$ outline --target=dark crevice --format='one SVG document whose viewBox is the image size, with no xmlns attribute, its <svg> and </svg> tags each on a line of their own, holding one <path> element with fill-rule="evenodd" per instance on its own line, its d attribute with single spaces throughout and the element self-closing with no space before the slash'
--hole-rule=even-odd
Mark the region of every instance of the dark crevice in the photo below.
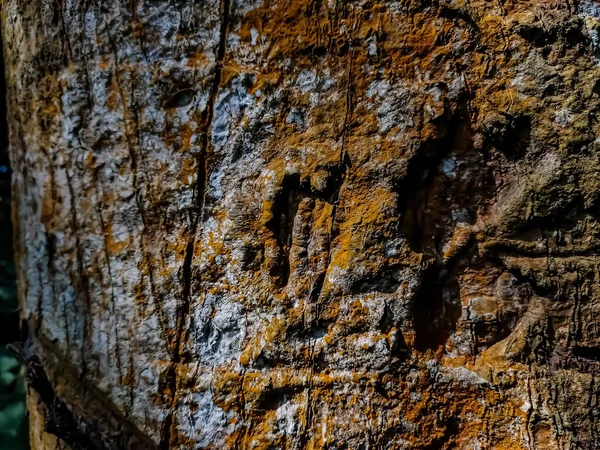
<svg viewBox="0 0 600 450">
<path fill-rule="evenodd" d="M 402 219 L 400 231 L 406 238 L 411 250 L 420 253 L 426 253 L 427 258 L 436 256 L 424 248 L 423 235 L 424 231 L 423 224 L 423 218 L 424 210 L 427 205 L 427 190 L 433 181 L 437 172 L 436 168 L 440 161 L 452 150 L 452 143 L 455 137 L 453 132 L 446 132 L 442 137 L 425 143 L 423 147 L 417 150 L 415 155 L 409 161 L 405 176 L 395 184 L 395 190 L 398 194 L 399 199 L 397 207 Z M 460 126 L 457 122 L 450 120 L 445 129 L 454 130 Z"/>
<path fill-rule="evenodd" d="M 329 236 L 327 248 L 327 261 L 324 269 L 317 275 L 316 279 L 312 284 L 309 299 L 311 303 L 316 304 L 316 324 L 319 325 L 321 321 L 321 309 L 318 303 L 320 299 L 328 269 L 331 263 L 332 253 L 332 246 L 337 237 L 339 231 L 336 219 L 339 206 L 341 192 L 349 172 L 352 167 L 351 159 L 346 150 L 346 139 L 352 116 L 353 110 L 353 65 L 355 57 L 355 50 L 353 47 L 348 62 L 347 82 L 346 87 L 344 119 L 340 136 L 341 146 L 339 164 L 339 169 L 336 171 L 334 179 L 335 183 L 329 201 L 333 206 L 331 214 L 331 227 L 329 231 Z"/>
<path fill-rule="evenodd" d="M 413 298 L 412 310 L 415 334 L 414 348 L 418 351 L 424 351 L 428 349 L 435 349 L 442 345 L 455 330 L 456 322 L 460 316 L 460 307 L 449 308 L 451 305 L 446 304 L 444 297 L 444 290 L 448 288 L 447 284 L 450 276 L 446 268 L 439 264 L 435 263 L 426 269 L 420 283 L 420 289 Z"/>
<path fill-rule="evenodd" d="M 300 174 L 296 173 L 285 176 L 274 197 L 270 220 L 265 224 L 277 243 L 277 263 L 270 269 L 270 275 L 276 280 L 279 287 L 286 287 L 290 274 L 290 252 L 294 231 L 294 225 L 300 205 L 305 199 L 321 200 L 333 206 L 332 225 L 335 221 L 335 213 L 342 182 L 349 162 L 345 161 L 341 166 L 327 167 L 328 177 L 326 186 L 318 191 L 311 187 L 308 179 L 302 179 Z M 309 295 L 312 300 L 317 299 L 325 273 L 317 276 L 314 282 Z M 333 241 L 333 230 L 330 230 L 329 244 Z"/>
<path fill-rule="evenodd" d="M 309 295 L 309 302 L 316 305 L 320 299 L 328 268 L 329 268 L 332 255 L 332 246 L 334 241 L 335 241 L 337 229 L 336 217 L 339 204 L 339 197 L 344 179 L 345 179 L 345 168 L 343 174 L 340 180 L 340 184 L 333 196 L 332 203 L 333 207 L 331 215 L 331 228 L 329 231 L 329 235 L 327 253 L 327 262 L 323 270 L 319 273 L 314 281 L 311 285 L 311 289 Z M 317 323 L 320 323 L 320 310 L 317 306 L 316 317 Z M 344 161 L 344 167 L 348 167 L 350 165 Z"/>
<path fill-rule="evenodd" d="M 516 161 L 521 159 L 525 156 L 531 145 L 532 122 L 530 117 L 525 115 L 514 115 L 506 114 L 499 114 L 495 119 L 484 124 L 484 134 L 488 142 L 493 146 L 499 149 L 506 157 L 510 161 Z"/>
<path fill-rule="evenodd" d="M 548 26 L 548 22 L 540 20 L 531 24 L 518 24 L 514 26 L 514 31 L 524 39 L 530 43 L 534 48 L 543 49 L 556 45 L 558 47 L 562 45 L 568 48 L 575 48 L 582 52 L 585 47 L 590 48 L 592 45 L 581 46 L 581 43 L 590 43 L 590 38 L 583 33 L 581 29 L 577 26 L 577 22 L 572 22 L 559 27 L 555 24 Z"/>
<path fill-rule="evenodd" d="M 572 348 L 571 352 L 575 357 L 590 361 L 600 362 L 600 348 L 596 347 L 592 347 L 582 346 L 577 345 Z"/>
<path fill-rule="evenodd" d="M 215 71 L 206 107 L 202 114 L 203 131 L 201 135 L 200 150 L 200 155 L 198 163 L 198 171 L 195 194 L 195 203 L 197 207 L 199 216 L 202 216 L 204 207 L 206 191 L 206 183 L 208 179 L 210 158 L 209 149 L 209 144 L 211 127 L 214 114 L 215 105 L 222 78 L 223 66 L 227 44 L 227 35 L 229 23 L 230 9 L 230 0 L 221 0 L 221 13 L 222 17 L 221 22 L 220 37 L 216 60 Z"/>
<path fill-rule="evenodd" d="M 290 273 L 290 250 L 292 243 L 292 238 L 294 221 L 298 211 L 299 205 L 303 198 L 311 195 L 306 186 L 301 183 L 299 174 L 294 174 L 285 177 L 275 197 L 273 207 L 272 218 L 266 225 L 273 235 L 277 243 L 279 256 L 277 263 L 272 267 L 270 275 L 276 279 L 281 287 L 287 285 Z"/>
<path fill-rule="evenodd" d="M 172 350 L 171 364 L 165 377 L 169 399 L 169 411 L 163 423 L 159 448 L 163 450 L 168 450 L 171 444 L 173 423 L 173 411 L 176 405 L 177 377 L 177 366 L 182 362 L 182 349 L 187 335 L 186 324 L 190 309 L 192 285 L 192 266 L 197 233 L 202 224 L 206 200 L 207 184 L 209 177 L 211 160 L 210 149 L 210 137 L 215 105 L 222 78 L 223 67 L 227 44 L 227 38 L 231 9 L 230 0 L 221 0 L 221 22 L 219 42 L 217 51 L 215 69 L 206 107 L 202 114 L 202 129 L 200 143 L 200 150 L 197 163 L 198 169 L 193 202 L 196 211 L 190 211 L 190 226 L 188 232 L 188 241 L 185 252 L 184 262 L 181 270 L 182 296 L 181 303 L 177 306 L 176 319 L 175 341 Z"/>
<path fill-rule="evenodd" d="M 398 271 L 392 268 L 385 267 L 378 273 L 371 276 L 365 276 L 352 283 L 349 290 L 350 294 L 362 294 L 374 292 L 387 293 L 395 293 L 400 285 Z"/>
<path fill-rule="evenodd" d="M 290 387 L 281 387 L 268 389 L 261 392 L 260 398 L 257 400 L 255 408 L 261 411 L 276 411 L 279 407 L 290 399 L 295 397 L 300 391 L 300 387 L 292 386 Z"/>
<path fill-rule="evenodd" d="M 173 93 L 165 105 L 165 109 L 173 109 L 180 108 L 188 106 L 193 102 L 197 92 L 194 88 L 185 88 Z"/>
<path fill-rule="evenodd" d="M 474 223 L 478 209 L 486 204 L 493 193 L 493 187 L 489 171 L 470 172 L 464 169 L 476 164 L 481 164 L 484 157 L 473 146 L 472 131 L 465 111 L 460 110 L 452 118 L 448 112 L 445 121 L 441 123 L 441 137 L 431 140 L 418 149 L 409 162 L 405 177 L 398 181 L 396 188 L 399 197 L 398 210 L 400 217 L 400 234 L 404 236 L 410 249 L 423 257 L 424 263 L 420 286 L 411 303 L 415 334 L 415 349 L 419 351 L 434 350 L 443 344 L 455 330 L 461 313 L 458 278 L 466 266 L 477 263 L 478 253 L 475 239 L 471 236 L 454 245 L 452 252 L 447 254 L 444 246 L 453 235 L 459 219 L 450 218 L 454 210 L 465 211 L 461 222 Z M 451 170 L 443 168 L 450 164 Z"/>
<path fill-rule="evenodd" d="M 439 16 L 451 20 L 455 22 L 462 22 L 468 26 L 468 28 L 479 34 L 479 28 L 476 22 L 470 14 L 468 8 L 456 8 L 445 6 L 441 6 L 439 9 Z"/>
<path fill-rule="evenodd" d="M 553 32 L 547 30 L 543 28 L 542 24 L 531 24 L 523 25 L 519 24 L 515 29 L 516 33 L 531 44 L 533 47 L 542 48 L 553 45 L 559 38 L 559 36 Z"/>
</svg>

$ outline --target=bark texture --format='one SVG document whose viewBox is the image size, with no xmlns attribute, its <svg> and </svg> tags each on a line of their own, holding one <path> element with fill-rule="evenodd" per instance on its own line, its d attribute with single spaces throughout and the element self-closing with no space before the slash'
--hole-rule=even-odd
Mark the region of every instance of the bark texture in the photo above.
<svg viewBox="0 0 600 450">
<path fill-rule="evenodd" d="M 25 348 L 30 367 L 32 428 L 36 450 L 62 446 L 81 449 L 600 449 L 599 393 L 600 345 L 600 6 L 592 0 L 404 0 L 400 1 L 236 0 L 2 0 L 2 19 L 7 75 L 20 300 L 29 335 Z"/>
</svg>

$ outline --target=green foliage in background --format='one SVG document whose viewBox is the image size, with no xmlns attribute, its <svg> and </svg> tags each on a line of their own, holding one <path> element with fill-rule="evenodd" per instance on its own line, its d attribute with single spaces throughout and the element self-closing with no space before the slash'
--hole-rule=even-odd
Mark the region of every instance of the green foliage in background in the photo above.
<svg viewBox="0 0 600 450">
<path fill-rule="evenodd" d="M 28 448 L 28 427 L 25 402 L 25 391 L 24 368 L 20 362 L 8 348 L 6 344 L 18 340 L 18 310 L 15 281 L 15 276 L 13 264 L 6 256 L 2 262 L 3 251 L 0 247 L 0 334 L 2 338 L 0 342 L 0 450 L 24 450 Z"/>
<path fill-rule="evenodd" d="M 25 450 L 29 448 L 28 437 L 28 425 L 25 401 L 25 391 L 24 368 L 20 362 L 8 348 L 8 344 L 20 340 L 19 323 L 19 316 L 16 286 L 16 276 L 13 261 L 10 220 L 10 210 L 9 197 L 6 193 L 8 182 L 0 169 L 0 236 L 4 236 L 0 241 L 0 450 Z"/>
<path fill-rule="evenodd" d="M 0 449 L 5 450 L 21 450 L 27 448 L 27 428 L 25 396 L 24 369 L 20 363 L 4 345 L 0 349 Z"/>
</svg>

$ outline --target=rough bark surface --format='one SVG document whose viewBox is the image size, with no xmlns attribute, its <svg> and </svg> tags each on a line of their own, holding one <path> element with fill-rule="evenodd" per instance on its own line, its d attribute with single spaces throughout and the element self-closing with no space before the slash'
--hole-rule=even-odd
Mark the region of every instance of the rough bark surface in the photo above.
<svg viewBox="0 0 600 450">
<path fill-rule="evenodd" d="M 599 449 L 600 340 L 600 5 L 590 0 L 319 1 L 315 0 L 2 0 L 2 21 L 7 73 L 20 298 L 29 336 L 24 350 L 30 364 L 32 430 L 36 449 L 66 446 L 76 449 Z"/>
</svg>

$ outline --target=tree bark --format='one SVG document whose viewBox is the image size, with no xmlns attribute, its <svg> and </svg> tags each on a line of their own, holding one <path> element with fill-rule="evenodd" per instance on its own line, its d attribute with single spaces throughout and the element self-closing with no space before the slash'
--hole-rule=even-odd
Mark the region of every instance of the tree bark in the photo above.
<svg viewBox="0 0 600 450">
<path fill-rule="evenodd" d="M 7 81 L 17 267 L 30 385 L 29 406 L 33 448 L 113 449 L 599 449 L 600 289 L 600 128 L 597 114 L 600 109 L 600 8 L 593 1 L 479 0 L 321 2 L 314 0 L 93 0 L 2 0 L 2 23 Z"/>
</svg>

